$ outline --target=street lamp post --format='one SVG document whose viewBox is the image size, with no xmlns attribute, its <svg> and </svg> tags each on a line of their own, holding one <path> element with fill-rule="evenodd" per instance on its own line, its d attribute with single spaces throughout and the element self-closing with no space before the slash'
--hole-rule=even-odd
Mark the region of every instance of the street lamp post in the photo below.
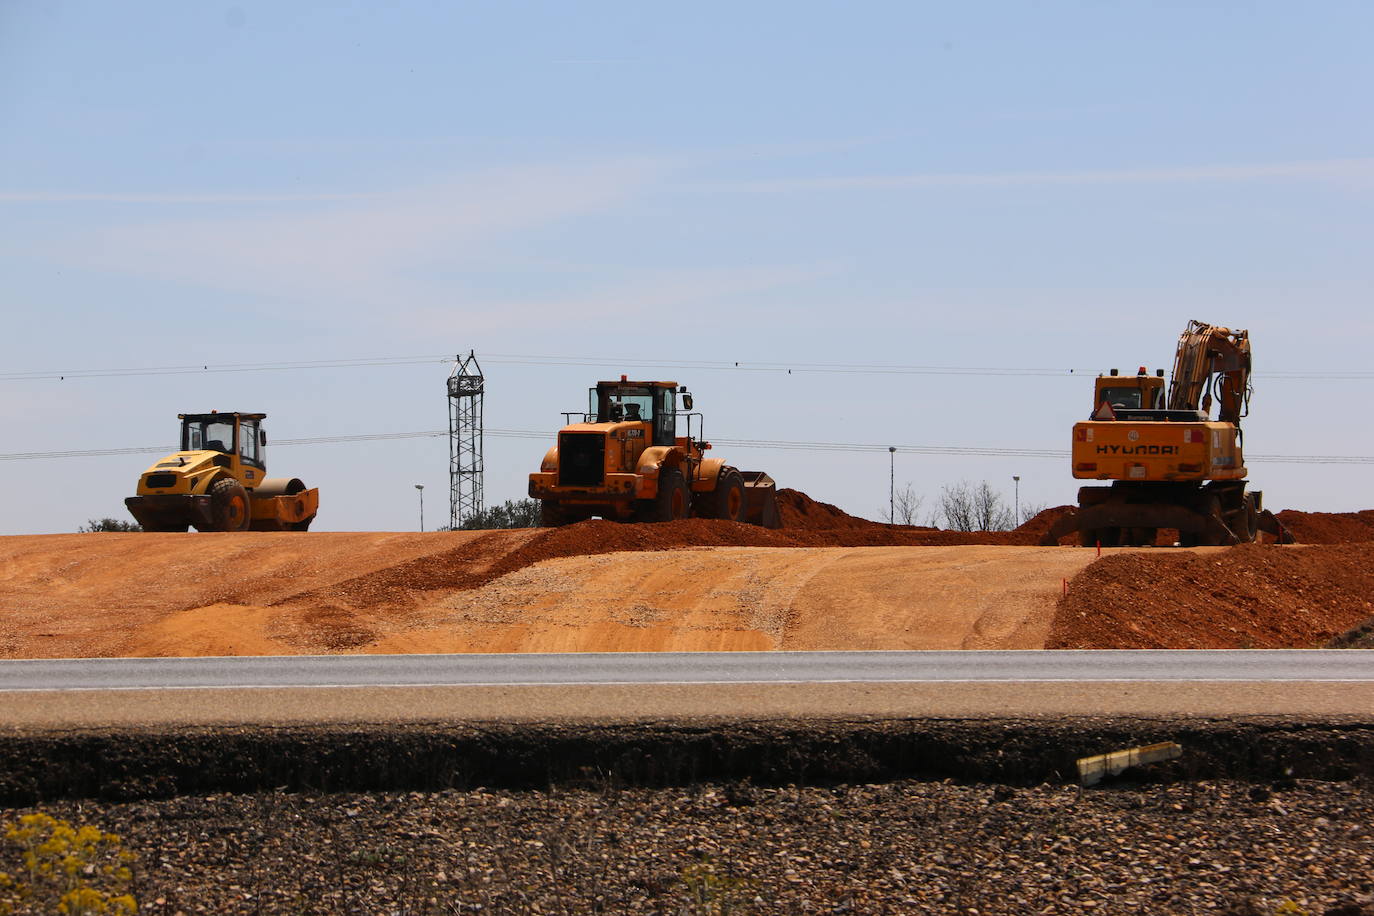
<svg viewBox="0 0 1374 916">
<path fill-rule="evenodd" d="M 890 496 L 889 519 L 890 525 L 895 525 L 895 454 L 896 448 L 889 446 L 890 460 Z"/>
<path fill-rule="evenodd" d="M 1015 526 L 1020 526 L 1021 520 L 1019 510 L 1019 483 L 1020 477 L 1014 474 L 1013 478 L 1014 484 Z"/>
<path fill-rule="evenodd" d="M 420 525 L 420 531 L 424 533 L 423 498 L 423 485 L 416 484 L 415 487 L 419 493 Z"/>
</svg>

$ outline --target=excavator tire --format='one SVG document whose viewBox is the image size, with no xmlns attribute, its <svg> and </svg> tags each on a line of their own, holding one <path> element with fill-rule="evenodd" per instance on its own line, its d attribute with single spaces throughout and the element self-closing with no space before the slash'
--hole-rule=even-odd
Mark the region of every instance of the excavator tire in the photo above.
<svg viewBox="0 0 1374 916">
<path fill-rule="evenodd" d="M 247 492 L 237 480 L 227 477 L 219 480 L 212 484 L 209 493 L 211 500 L 210 512 L 212 524 L 209 530 L 227 532 L 248 530 L 251 520 L 251 509 Z"/>
<path fill-rule="evenodd" d="M 1250 543 L 1256 540 L 1259 530 L 1259 511 L 1253 495 L 1247 494 L 1244 499 L 1243 512 L 1242 516 L 1244 521 L 1244 533 L 1233 526 L 1233 530 L 1241 538 L 1243 542 Z"/>
<path fill-rule="evenodd" d="M 691 508 L 690 492 L 680 470 L 675 468 L 660 472 L 658 480 L 658 493 L 653 499 L 645 502 L 641 509 L 640 521 L 657 522 L 672 521 L 688 518 Z"/>
<path fill-rule="evenodd" d="M 743 478 L 739 471 L 729 467 L 722 469 L 717 479 L 715 488 L 711 492 L 699 494 L 693 503 L 696 514 L 702 517 L 720 519 L 744 523 L 747 519 L 748 504 Z"/>
<path fill-rule="evenodd" d="M 1157 529 L 1153 527 L 1145 527 L 1132 527 L 1123 529 L 1123 546 L 1137 547 L 1154 545 L 1157 535 Z"/>
</svg>

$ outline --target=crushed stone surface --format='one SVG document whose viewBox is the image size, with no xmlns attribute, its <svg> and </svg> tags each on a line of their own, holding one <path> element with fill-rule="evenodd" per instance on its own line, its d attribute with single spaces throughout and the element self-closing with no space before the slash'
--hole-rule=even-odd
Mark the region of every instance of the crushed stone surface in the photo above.
<svg viewBox="0 0 1374 916">
<path fill-rule="evenodd" d="M 1319 914 L 1369 916 L 1374 880 L 1374 793 L 1364 784 L 1288 780 L 1266 785 L 1220 781 L 1082 789 L 1049 785 L 1029 788 L 904 781 L 873 785 L 761 788 L 744 783 L 711 783 L 659 790 L 597 786 L 544 792 L 485 790 L 424 793 L 219 795 L 119 804 L 80 802 L 44 806 L 49 813 L 117 833 L 137 855 L 136 888 L 143 914 L 530 913 L 759 914 L 834 913 L 1080 914 Z M 0 811 L 0 822 L 18 817 L 24 810 Z"/>
</svg>

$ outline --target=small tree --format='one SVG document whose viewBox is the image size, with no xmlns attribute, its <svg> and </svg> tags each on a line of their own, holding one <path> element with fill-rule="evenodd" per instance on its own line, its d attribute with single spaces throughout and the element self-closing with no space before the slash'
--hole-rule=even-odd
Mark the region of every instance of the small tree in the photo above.
<svg viewBox="0 0 1374 916">
<path fill-rule="evenodd" d="M 539 527 L 540 505 L 538 501 L 529 498 L 521 500 L 509 500 L 498 506 L 492 506 L 468 519 L 459 526 L 459 530 L 512 529 Z"/>
<path fill-rule="evenodd" d="M 143 530 L 137 523 L 106 517 L 98 519 L 90 519 L 86 525 L 77 528 L 78 533 L 111 532 L 135 532 Z"/>
<path fill-rule="evenodd" d="M 961 531 L 993 531 L 1008 530 L 1014 527 L 1014 512 L 1006 503 L 1004 497 L 984 481 L 975 486 L 965 481 L 955 485 L 947 485 L 942 489 L 940 499 L 940 511 L 947 529 Z"/>
<path fill-rule="evenodd" d="M 895 491 L 889 511 L 883 515 L 887 522 L 893 524 L 912 525 L 918 524 L 918 518 L 924 502 L 924 495 L 916 493 L 912 483 L 908 482 L 902 488 Z"/>
</svg>

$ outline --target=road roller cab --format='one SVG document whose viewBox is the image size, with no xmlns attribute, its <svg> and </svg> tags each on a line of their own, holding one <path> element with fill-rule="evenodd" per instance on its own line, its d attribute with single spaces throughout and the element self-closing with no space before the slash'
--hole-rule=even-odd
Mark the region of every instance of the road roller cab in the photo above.
<svg viewBox="0 0 1374 916">
<path fill-rule="evenodd" d="M 126 506 L 145 531 L 186 531 L 189 526 L 201 531 L 280 530 L 307 531 L 318 509 L 318 490 L 307 488 L 299 478 L 267 478 L 266 459 L 267 436 L 262 424 L 265 413 L 213 412 L 202 414 L 181 414 L 180 450 L 157 461 L 140 476 L 136 496 L 126 498 Z"/>
</svg>

